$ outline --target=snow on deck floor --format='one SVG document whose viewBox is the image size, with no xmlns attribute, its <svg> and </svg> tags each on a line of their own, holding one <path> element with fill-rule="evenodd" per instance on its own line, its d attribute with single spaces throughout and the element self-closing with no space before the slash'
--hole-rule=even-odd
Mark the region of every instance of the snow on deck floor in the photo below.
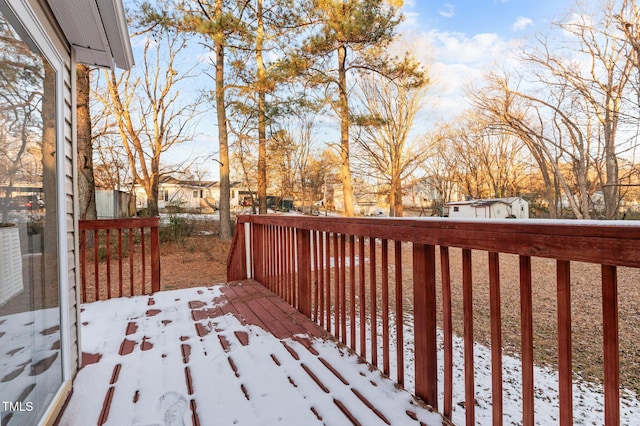
<svg viewBox="0 0 640 426">
<path fill-rule="evenodd" d="M 442 417 L 417 404 L 409 393 L 396 388 L 393 383 L 340 347 L 310 321 L 260 285 L 246 283 L 157 293 L 152 296 L 114 299 L 82 305 L 82 346 L 85 364 L 74 381 L 74 392 L 61 418 L 60 425 L 229 425 L 394 424 L 442 424 Z"/>
</svg>

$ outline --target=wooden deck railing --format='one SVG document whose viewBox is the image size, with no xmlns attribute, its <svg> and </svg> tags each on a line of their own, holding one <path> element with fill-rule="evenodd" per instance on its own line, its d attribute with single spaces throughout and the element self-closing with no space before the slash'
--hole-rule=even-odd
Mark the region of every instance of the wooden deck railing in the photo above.
<svg viewBox="0 0 640 426">
<path fill-rule="evenodd" d="M 159 218 L 128 218 L 124 219 L 90 220 L 79 220 L 80 242 L 81 292 L 82 303 L 115 297 L 149 294 L 160 290 L 160 271 Z"/>
<path fill-rule="evenodd" d="M 522 386 L 522 425 L 534 425 L 534 302 L 533 281 L 539 277 L 532 266 L 532 258 L 555 259 L 556 271 L 550 278 L 556 298 L 553 313 L 557 329 L 556 366 L 558 373 L 559 425 L 571 425 L 573 420 L 573 368 L 571 286 L 571 272 L 574 261 L 600 265 L 601 272 L 594 279 L 602 300 L 602 351 L 605 425 L 617 425 L 620 421 L 620 374 L 618 330 L 618 266 L 640 268 L 640 224 L 592 222 L 528 221 L 460 221 L 444 219 L 413 220 L 399 219 L 322 218 L 281 216 L 240 216 L 229 256 L 228 277 L 230 281 L 253 277 L 313 319 L 362 356 L 404 385 L 406 360 L 403 351 L 407 334 L 403 326 L 413 323 L 415 383 L 412 392 L 450 419 L 453 408 L 453 326 L 452 282 L 462 295 L 461 309 L 464 361 L 465 416 L 467 425 L 475 424 L 475 403 L 478 390 L 474 380 L 474 304 L 478 283 L 474 281 L 478 260 L 488 275 L 488 305 L 485 310 L 490 318 L 491 376 L 491 402 L 494 424 L 503 424 L 503 312 L 506 302 L 501 299 L 501 260 L 507 256 L 514 261 L 514 279 L 519 305 L 515 310 L 520 322 L 517 329 Z M 438 384 L 438 326 L 443 330 L 444 377 Z M 477 251 L 485 252 L 485 261 L 477 257 Z M 444 392 L 439 405 L 438 385 Z M 453 258 L 452 249 L 460 255 Z"/>
</svg>

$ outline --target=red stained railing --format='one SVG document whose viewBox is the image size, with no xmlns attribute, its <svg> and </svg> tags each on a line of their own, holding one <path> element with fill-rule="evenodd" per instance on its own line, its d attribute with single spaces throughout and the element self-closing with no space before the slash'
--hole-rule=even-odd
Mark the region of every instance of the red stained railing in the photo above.
<svg viewBox="0 0 640 426">
<path fill-rule="evenodd" d="M 149 294 L 160 290 L 160 267 L 159 218 L 125 218 L 127 219 L 79 220 L 80 241 L 81 293 L 82 303 L 115 297 Z"/>
<path fill-rule="evenodd" d="M 571 282 L 571 262 L 585 262 L 601 265 L 603 386 L 604 390 L 604 421 L 607 426 L 620 423 L 620 369 L 619 362 L 617 266 L 640 267 L 640 225 L 624 226 L 619 223 L 532 221 L 480 221 L 336 218 L 321 218 L 298 216 L 240 216 L 229 258 L 228 277 L 230 281 L 252 277 L 275 292 L 376 366 L 382 361 L 382 370 L 403 385 L 406 360 L 402 351 L 406 337 L 403 325 L 413 324 L 415 383 L 413 392 L 449 419 L 453 409 L 453 357 L 452 286 L 454 271 L 461 284 L 464 352 L 465 415 L 467 424 L 475 424 L 475 401 L 478 390 L 474 381 L 474 274 L 478 251 L 485 252 L 488 275 L 492 382 L 491 399 L 494 424 L 502 424 L 503 397 L 502 357 L 503 353 L 500 265 L 501 254 L 516 254 L 519 260 L 515 274 L 519 275 L 520 352 L 522 383 L 522 425 L 534 425 L 534 305 L 532 257 L 556 259 L 557 352 L 559 423 L 567 426 L 573 422 Z M 438 326 L 442 328 L 444 376 L 438 381 Z M 451 264 L 450 247 L 461 251 L 460 264 Z M 393 370 L 390 361 L 393 346 L 396 350 Z M 438 399 L 438 385 L 443 391 L 441 408 Z"/>
</svg>

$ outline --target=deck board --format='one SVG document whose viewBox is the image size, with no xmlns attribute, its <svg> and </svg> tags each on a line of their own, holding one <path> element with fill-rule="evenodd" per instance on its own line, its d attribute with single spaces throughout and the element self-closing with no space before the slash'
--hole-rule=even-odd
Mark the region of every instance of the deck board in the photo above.
<svg viewBox="0 0 640 426">
<path fill-rule="evenodd" d="M 244 281 L 207 288 L 181 290 L 87 304 L 83 313 L 83 350 L 87 361 L 74 382 L 74 392 L 58 423 L 62 425 L 174 424 L 169 421 L 178 418 L 185 424 L 203 425 L 226 424 L 264 425 L 335 424 L 442 424 L 441 418 L 420 405 L 406 392 L 396 389 L 393 384 L 338 344 L 330 335 L 264 287 L 253 281 Z"/>
</svg>

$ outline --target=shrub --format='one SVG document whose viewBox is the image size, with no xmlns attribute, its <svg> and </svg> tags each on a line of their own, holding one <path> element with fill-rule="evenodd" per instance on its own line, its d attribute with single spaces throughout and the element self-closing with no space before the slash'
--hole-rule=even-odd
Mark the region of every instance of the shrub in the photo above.
<svg viewBox="0 0 640 426">
<path fill-rule="evenodd" d="M 161 225 L 159 232 L 161 242 L 184 242 L 185 238 L 191 235 L 192 231 L 192 226 L 185 218 L 174 215 L 169 215 L 169 223 L 165 225 Z"/>
</svg>

